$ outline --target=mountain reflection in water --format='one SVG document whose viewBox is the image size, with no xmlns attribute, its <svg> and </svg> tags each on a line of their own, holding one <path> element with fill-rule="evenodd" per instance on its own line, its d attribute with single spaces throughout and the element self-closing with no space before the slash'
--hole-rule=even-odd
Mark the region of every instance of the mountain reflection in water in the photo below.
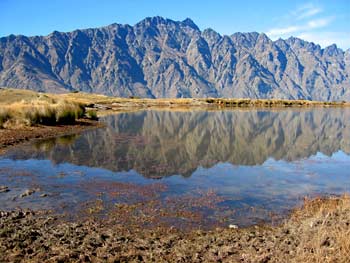
<svg viewBox="0 0 350 263">
<path fill-rule="evenodd" d="M 329 156 L 338 151 L 350 154 L 350 110 L 337 108 L 311 108 L 313 109 L 259 110 L 207 111 L 184 112 L 162 111 L 145 111 L 133 113 L 125 113 L 104 117 L 103 121 L 107 124 L 106 128 L 89 131 L 80 136 L 65 137 L 37 142 L 34 146 L 22 147 L 20 151 L 13 151 L 7 156 L 16 159 L 49 159 L 55 163 L 67 163 L 103 168 L 113 171 L 127 171 L 134 170 L 147 178 L 157 178 L 179 174 L 188 178 L 199 167 L 209 168 L 218 163 L 230 163 L 234 165 L 244 165 L 251 166 L 260 165 L 270 158 L 289 162 L 307 158 L 319 152 Z"/>
<path fill-rule="evenodd" d="M 17 207 L 37 209 L 51 209 L 55 212 L 78 216 L 93 211 L 106 215 L 115 212 L 121 224 L 130 223 L 130 215 L 120 211 L 129 205 L 147 217 L 180 225 L 208 226 L 230 222 L 241 225 L 249 225 L 265 220 L 274 221 L 272 214 L 281 215 L 296 205 L 300 204 L 303 197 L 328 194 L 341 194 L 350 190 L 350 110 L 342 108 L 311 108 L 303 109 L 202 111 L 183 112 L 165 111 L 145 111 L 120 114 L 104 117 L 105 128 L 88 131 L 80 135 L 66 136 L 37 142 L 17 147 L 0 157 L 0 185 L 6 185 L 11 191 L 0 194 L 0 209 L 13 209 Z M 35 189 L 35 193 L 25 198 L 18 198 L 27 189 Z M 47 194 L 47 198 L 41 198 L 42 193 Z"/>
</svg>

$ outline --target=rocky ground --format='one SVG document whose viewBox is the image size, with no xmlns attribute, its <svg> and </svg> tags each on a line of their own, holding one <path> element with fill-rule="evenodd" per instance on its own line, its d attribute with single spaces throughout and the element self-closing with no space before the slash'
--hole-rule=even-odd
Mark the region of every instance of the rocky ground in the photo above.
<svg viewBox="0 0 350 263">
<path fill-rule="evenodd" d="M 142 229 L 137 227 L 130 229 L 118 224 L 113 225 L 113 219 L 106 223 L 89 220 L 82 222 L 70 222 L 64 221 L 46 212 L 22 211 L 0 212 L 0 262 L 151 262 L 347 262 L 350 255 L 349 227 L 350 221 L 350 198 L 346 196 L 339 198 L 317 199 L 305 202 L 304 207 L 293 212 L 292 216 L 278 227 L 262 226 L 256 226 L 240 229 L 233 226 L 229 228 L 220 228 L 209 231 L 194 230 L 186 232 L 173 228 Z"/>
</svg>

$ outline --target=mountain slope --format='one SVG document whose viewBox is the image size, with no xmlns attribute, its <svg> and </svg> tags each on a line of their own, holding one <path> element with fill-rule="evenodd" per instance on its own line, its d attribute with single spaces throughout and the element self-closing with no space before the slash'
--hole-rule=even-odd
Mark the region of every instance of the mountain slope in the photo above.
<svg viewBox="0 0 350 263">
<path fill-rule="evenodd" d="M 345 52 L 333 45 L 323 49 L 319 46 L 294 37 L 284 40 L 271 41 L 265 34 L 254 33 L 236 33 L 230 36 L 222 36 L 210 28 L 202 31 L 189 19 L 180 22 L 160 17 L 145 18 L 134 26 L 115 24 L 100 28 L 80 30 L 66 33 L 54 32 L 47 36 L 28 37 L 11 35 L 0 39 L 0 86 L 59 92 L 77 90 L 125 97 L 129 96 L 152 97 L 235 97 L 305 99 L 322 100 L 350 100 L 350 49 Z"/>
</svg>

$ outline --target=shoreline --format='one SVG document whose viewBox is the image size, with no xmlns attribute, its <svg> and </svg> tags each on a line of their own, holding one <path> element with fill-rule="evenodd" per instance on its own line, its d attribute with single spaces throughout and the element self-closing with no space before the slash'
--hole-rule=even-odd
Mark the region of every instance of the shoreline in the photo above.
<svg viewBox="0 0 350 263">
<path fill-rule="evenodd" d="M 0 105 L 6 105 L 21 101 L 31 101 L 35 100 L 48 101 L 54 101 L 63 100 L 82 104 L 88 107 L 94 106 L 98 109 L 115 108 L 129 108 L 166 107 L 186 107 L 190 108 L 203 107 L 216 107 L 223 108 L 227 107 L 231 108 L 242 107 L 240 108 L 261 107 L 271 108 L 278 107 L 284 108 L 289 107 L 350 107 L 350 101 L 316 101 L 300 99 L 261 99 L 239 98 L 151 98 L 129 97 L 130 98 L 115 97 L 93 93 L 76 92 L 59 94 L 38 92 L 22 89 L 0 88 Z"/>
<path fill-rule="evenodd" d="M 349 233 L 350 197 L 345 195 L 341 197 L 318 198 L 310 200 L 306 200 L 303 207 L 294 211 L 286 221 L 278 226 L 273 227 L 265 225 L 254 226 L 246 228 L 219 228 L 209 231 L 195 230 L 188 232 L 182 232 L 172 228 L 165 228 L 147 229 L 137 228 L 129 229 L 122 225 L 106 224 L 92 220 L 71 222 L 61 221 L 53 215 L 44 211 L 26 211 L 20 210 L 9 212 L 0 211 L 0 261 L 20 261 L 24 259 L 28 262 L 48 261 L 53 262 L 98 262 L 102 261 L 111 262 L 140 262 L 144 261 L 169 262 L 311 262 L 319 260 L 323 262 L 345 262 L 350 248 L 350 242 L 346 239 Z"/>
<path fill-rule="evenodd" d="M 346 108 L 350 107 L 350 102 L 328 102 L 299 100 L 287 100 L 265 99 L 206 99 L 202 98 L 180 99 L 132 99 L 107 97 L 107 99 L 103 100 L 89 101 L 88 107 L 99 112 L 115 113 L 122 112 L 130 112 L 142 110 L 171 110 L 176 111 L 199 110 L 205 110 L 209 111 L 216 110 L 232 110 L 236 109 L 243 110 L 261 109 L 270 110 L 295 109 L 326 108 Z"/>
<path fill-rule="evenodd" d="M 136 99 L 116 98 L 114 100 L 111 96 L 109 104 L 107 100 L 103 102 L 112 106 L 126 106 L 130 107 L 134 106 L 145 107 L 151 107 L 155 106 L 162 107 L 186 106 L 191 107 L 209 106 L 228 107 L 264 107 L 268 108 L 275 107 L 312 107 L 316 106 L 331 107 L 346 107 L 350 106 L 350 103 L 345 101 L 339 102 L 326 102 L 320 101 L 298 100 L 276 99 L 261 99 L 229 98 L 183 98 L 167 99 L 163 98 L 153 99 L 148 99 L 134 98 Z"/>
<path fill-rule="evenodd" d="M 21 144 L 36 140 L 47 139 L 63 136 L 69 135 L 78 134 L 87 130 L 104 127 L 104 124 L 100 122 L 87 119 L 79 119 L 76 123 L 67 125 L 58 125 L 48 126 L 44 125 L 24 126 L 0 129 L 0 154 L 4 153 L 12 147 L 15 147 Z"/>
</svg>

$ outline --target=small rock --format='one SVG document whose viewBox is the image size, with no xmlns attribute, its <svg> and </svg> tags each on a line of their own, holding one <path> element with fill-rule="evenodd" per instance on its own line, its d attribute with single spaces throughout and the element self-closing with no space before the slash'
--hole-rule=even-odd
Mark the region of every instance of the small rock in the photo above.
<svg viewBox="0 0 350 263">
<path fill-rule="evenodd" d="M 11 214 L 9 212 L 5 211 L 0 211 L 0 218 L 3 217 L 7 217 Z"/>
<path fill-rule="evenodd" d="M 288 235 L 289 233 L 290 235 L 290 230 L 288 229 L 283 229 L 283 233 Z"/>
<path fill-rule="evenodd" d="M 93 108 L 95 108 L 103 110 L 109 110 L 112 108 L 110 107 L 105 105 L 99 104 L 94 104 Z"/>
<path fill-rule="evenodd" d="M 20 195 L 21 198 L 29 196 L 33 194 L 34 192 L 35 194 L 35 190 L 29 189 L 28 188 L 25 192 Z"/>
<path fill-rule="evenodd" d="M 48 194 L 44 193 L 39 196 L 43 198 L 48 196 Z"/>
<path fill-rule="evenodd" d="M 238 229 L 238 226 L 233 224 L 230 224 L 229 227 L 231 229 Z"/>
<path fill-rule="evenodd" d="M 16 219 L 20 219 L 25 217 L 25 213 L 22 211 L 16 211 L 12 214 L 12 218 Z"/>
<path fill-rule="evenodd" d="M 330 239 L 328 236 L 321 244 L 321 246 L 325 246 L 329 247 L 331 244 Z"/>
<path fill-rule="evenodd" d="M 2 186 L 4 185 L 0 186 L 0 193 L 7 192 L 11 191 L 10 190 L 7 186 Z"/>
</svg>

